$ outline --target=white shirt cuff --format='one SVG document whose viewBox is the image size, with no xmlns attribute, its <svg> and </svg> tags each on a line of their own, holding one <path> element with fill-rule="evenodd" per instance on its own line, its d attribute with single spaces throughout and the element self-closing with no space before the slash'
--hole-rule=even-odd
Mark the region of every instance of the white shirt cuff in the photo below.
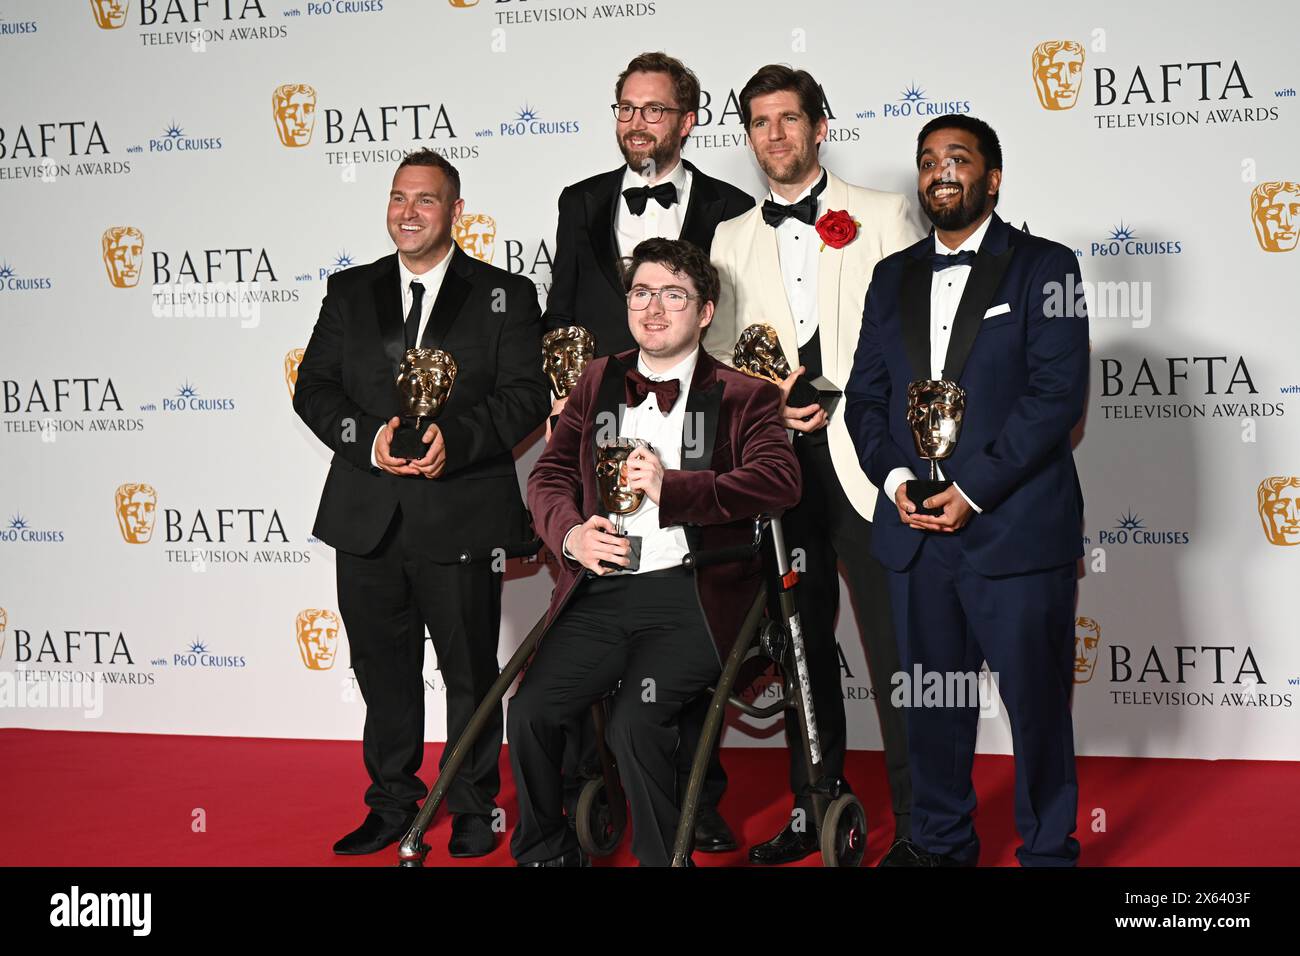
<svg viewBox="0 0 1300 956">
<path fill-rule="evenodd" d="M 378 468 L 375 451 L 375 445 L 379 436 L 387 425 L 385 422 L 376 433 L 372 442 L 370 461 L 371 467 Z"/>
<path fill-rule="evenodd" d="M 576 525 L 567 532 L 562 543 L 562 552 L 564 557 L 572 561 L 577 561 L 576 557 L 568 549 L 567 544 L 570 536 L 582 526 L 580 525 Z"/>
<path fill-rule="evenodd" d="M 916 480 L 916 476 L 910 468 L 900 467 L 894 469 L 887 475 L 882 490 L 891 502 L 896 502 L 896 494 L 899 486 L 907 481 Z"/>
<path fill-rule="evenodd" d="M 954 481 L 954 486 L 974 511 L 978 514 L 982 514 L 982 509 L 971 500 L 960 487 Z"/>
</svg>

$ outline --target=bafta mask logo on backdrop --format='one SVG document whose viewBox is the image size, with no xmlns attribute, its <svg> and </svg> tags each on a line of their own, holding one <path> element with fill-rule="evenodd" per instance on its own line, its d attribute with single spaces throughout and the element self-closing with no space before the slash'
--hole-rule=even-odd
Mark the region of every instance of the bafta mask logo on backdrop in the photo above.
<svg viewBox="0 0 1300 956">
<path fill-rule="evenodd" d="M 141 275 L 143 260 L 143 236 L 140 230 L 132 226 L 111 226 L 102 234 L 102 258 L 111 284 L 117 288 L 135 288 Z"/>
<path fill-rule="evenodd" d="M 7 611 L 2 607 L 0 607 L 0 657 L 2 657 L 5 643 L 5 633 L 7 626 Z"/>
<path fill-rule="evenodd" d="M 1277 546 L 1300 546 L 1300 476 L 1273 476 L 1265 479 L 1259 484 L 1257 491 L 1258 509 L 1264 532 L 1269 542 Z"/>
<path fill-rule="evenodd" d="M 1101 639 L 1101 628 L 1095 619 L 1080 616 L 1076 618 L 1075 627 L 1074 677 L 1074 684 L 1087 683 L 1093 678 L 1098 657 Z"/>
<path fill-rule="evenodd" d="M 273 94 L 273 112 L 277 134 L 283 146 L 291 148 L 306 146 L 310 143 L 313 135 L 317 100 L 316 90 L 308 84 L 285 84 L 276 88 Z"/>
<path fill-rule="evenodd" d="M 293 348 L 284 357 L 284 374 L 291 400 L 294 398 L 299 368 L 305 352 L 305 348 Z"/>
<path fill-rule="evenodd" d="M 90 4 L 96 23 L 99 28 L 107 30 L 118 29 L 124 25 L 129 9 L 129 0 L 90 0 Z"/>
<path fill-rule="evenodd" d="M 295 630 L 296 638 L 303 664 L 310 670 L 328 670 L 332 668 L 336 657 L 339 638 L 340 624 L 339 618 L 333 611 L 325 609 L 304 609 L 297 614 Z"/>
<path fill-rule="evenodd" d="M 480 0 L 449 0 L 450 5 L 454 8 L 469 8 L 477 5 Z"/>
<path fill-rule="evenodd" d="M 494 256 L 497 227 L 494 218 L 488 215 L 479 213 L 468 213 L 463 215 L 453 224 L 453 238 L 463 251 L 482 262 L 491 264 Z"/>
<path fill-rule="evenodd" d="M 1300 227 L 1300 182 L 1285 181 L 1261 182 L 1251 193 L 1251 214 L 1256 235 L 1261 248 L 1270 252 L 1287 252 L 1296 248 Z"/>
<path fill-rule="evenodd" d="M 1084 48 L 1080 42 L 1072 40 L 1050 40 L 1039 44 L 1034 50 L 1031 57 L 1033 79 L 1040 104 L 1044 109 L 1058 111 L 1071 109 L 1075 106 L 1082 91 L 1083 78 Z"/>
<path fill-rule="evenodd" d="M 157 494 L 153 487 L 145 483 L 127 483 L 118 487 L 115 494 L 116 515 L 120 531 L 127 544 L 145 544 L 151 540 L 156 516 Z"/>
</svg>

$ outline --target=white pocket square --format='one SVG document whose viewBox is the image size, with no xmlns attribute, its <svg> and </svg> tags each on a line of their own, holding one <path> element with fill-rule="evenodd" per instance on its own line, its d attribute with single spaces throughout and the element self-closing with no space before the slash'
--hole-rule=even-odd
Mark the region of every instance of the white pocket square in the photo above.
<svg viewBox="0 0 1300 956">
<path fill-rule="evenodd" d="M 988 309 L 984 315 L 984 320 L 1003 314 L 1009 313 L 1011 310 L 1009 303 L 1004 303 Z"/>
</svg>

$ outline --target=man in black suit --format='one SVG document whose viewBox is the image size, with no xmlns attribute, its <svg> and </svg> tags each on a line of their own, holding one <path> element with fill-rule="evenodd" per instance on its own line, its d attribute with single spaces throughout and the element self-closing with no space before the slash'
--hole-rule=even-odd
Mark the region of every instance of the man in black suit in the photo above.
<svg viewBox="0 0 1300 956">
<path fill-rule="evenodd" d="M 427 791 L 417 776 L 423 753 L 424 709 L 422 670 L 425 628 L 429 629 L 447 691 L 447 740 L 456 740 L 498 673 L 497 652 L 502 581 L 499 557 L 532 536 L 520 492 L 511 449 L 545 419 L 548 387 L 539 362 L 541 327 L 535 288 L 525 279 L 474 260 L 452 243 L 451 227 L 462 211 L 459 173 L 446 159 L 425 148 L 408 155 L 397 168 L 390 193 L 386 223 L 398 253 L 333 275 L 300 367 L 293 408 L 334 454 L 313 533 L 335 548 L 339 606 L 348 635 L 353 669 L 367 707 L 362 753 L 372 781 L 365 798 L 370 811 L 363 825 L 334 845 L 336 854 L 371 854 L 399 840 Z M 495 846 L 493 821 L 503 723 L 499 708 L 446 797 L 454 818 L 449 852 L 454 856 L 482 856 Z M 422 437 L 429 450 L 418 460 L 394 456 L 391 446 L 401 410 L 395 381 L 403 354 L 415 346 L 448 352 L 458 368 L 449 397 Z"/>
<path fill-rule="evenodd" d="M 677 59 L 658 51 L 635 56 L 618 78 L 615 88 L 616 141 L 625 161 L 624 165 L 565 187 L 560 196 L 551 286 L 543 319 L 546 330 L 575 325 L 585 327 L 594 337 L 596 357 L 620 353 L 637 347 L 628 327 L 622 265 L 641 241 L 651 238 L 683 239 L 708 254 L 717 225 L 754 207 L 754 198 L 734 186 L 708 176 L 682 158 L 682 150 L 695 123 L 700 100 L 700 84 L 695 74 Z M 735 849 L 736 841 L 715 809 L 727 784 L 725 774 L 715 757 L 702 795 L 695 846 L 705 853 Z M 683 782 L 706 709 L 702 702 L 683 711 Z M 566 780 L 570 807 L 576 799 L 576 757 L 566 758 Z M 581 744 L 582 762 L 590 763 L 595 751 L 589 739 Z M 566 403 L 561 397 L 553 404 L 551 421 L 555 421 Z"/>
</svg>

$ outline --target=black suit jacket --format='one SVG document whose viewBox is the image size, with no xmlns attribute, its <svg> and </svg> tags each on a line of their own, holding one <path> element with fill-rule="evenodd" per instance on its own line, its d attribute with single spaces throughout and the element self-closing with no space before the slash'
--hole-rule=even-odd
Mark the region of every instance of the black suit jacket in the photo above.
<svg viewBox="0 0 1300 956">
<path fill-rule="evenodd" d="M 595 339 L 597 357 L 637 348 L 627 326 L 627 308 L 614 220 L 618 202 L 622 201 L 620 189 L 626 165 L 566 187 L 560 195 L 555 252 L 544 323 L 546 330 L 576 324 L 587 328 Z M 690 197 L 680 237 L 709 253 L 717 225 L 754 207 L 754 198 L 732 185 L 705 175 L 684 159 L 684 166 L 693 174 Z"/>
<path fill-rule="evenodd" d="M 488 559 L 496 547 L 512 549 L 533 537 L 522 501 L 511 449 L 541 423 L 550 407 L 548 385 L 540 364 L 540 311 L 532 282 L 476 260 L 453 245 L 450 263 L 419 345 L 448 351 L 459 369 L 448 400 L 436 420 L 446 442 L 446 466 L 438 479 L 393 476 L 369 465 L 375 436 L 384 423 L 401 412 L 395 382 L 405 343 L 397 254 L 331 275 L 319 317 L 301 363 L 294 399 L 294 410 L 334 454 L 318 510 L 313 534 L 340 551 L 365 555 L 378 545 L 398 506 L 432 560 L 446 562 Z"/>
</svg>

